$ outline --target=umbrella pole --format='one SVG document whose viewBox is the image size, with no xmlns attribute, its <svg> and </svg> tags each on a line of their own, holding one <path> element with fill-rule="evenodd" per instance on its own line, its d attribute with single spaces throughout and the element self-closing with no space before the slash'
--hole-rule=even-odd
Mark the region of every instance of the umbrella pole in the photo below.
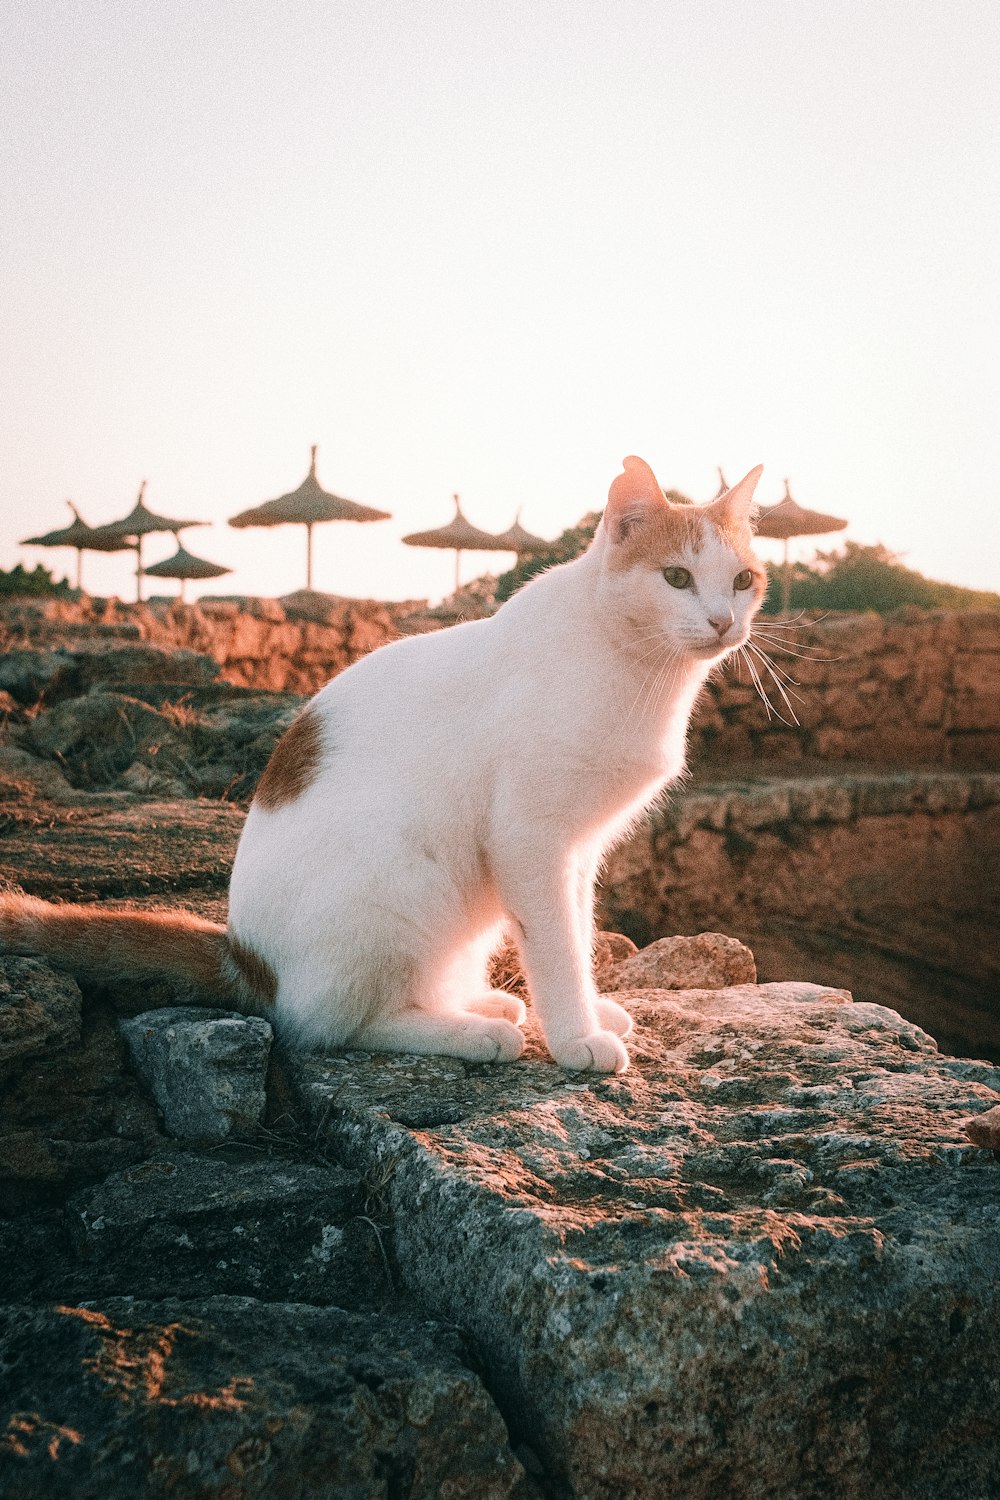
<svg viewBox="0 0 1000 1500">
<path fill-rule="evenodd" d="M 789 540 L 786 536 L 784 540 L 784 555 L 782 569 L 782 614 L 787 616 L 789 612 L 790 600 L 790 588 L 791 582 L 789 568 Z"/>
<path fill-rule="evenodd" d="M 455 568 L 455 592 L 458 592 L 460 585 L 460 569 L 461 549 L 456 549 Z"/>
<path fill-rule="evenodd" d="M 307 590 L 311 591 L 313 586 L 312 579 L 313 575 L 312 568 L 312 523 L 306 523 L 307 541 L 307 577 L 306 584 Z M 313 454 L 315 459 L 315 448 Z"/>
<path fill-rule="evenodd" d="M 136 568 L 136 602 L 142 602 L 142 534 L 137 535 L 136 548 L 137 559 Z"/>
<path fill-rule="evenodd" d="M 82 590 L 82 548 L 77 548 L 76 590 Z"/>
</svg>

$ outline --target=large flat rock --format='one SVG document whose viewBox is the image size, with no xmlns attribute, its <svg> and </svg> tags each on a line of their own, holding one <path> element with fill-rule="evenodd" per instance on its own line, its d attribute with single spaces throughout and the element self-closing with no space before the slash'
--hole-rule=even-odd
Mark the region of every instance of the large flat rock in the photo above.
<svg viewBox="0 0 1000 1500">
<path fill-rule="evenodd" d="M 0 877 L 12 880 L 33 896 L 79 902 L 108 898 L 123 898 L 133 901 L 155 896 L 168 905 L 171 898 L 225 895 L 245 812 L 231 803 L 198 800 L 142 803 L 126 795 L 87 798 L 81 794 L 70 806 L 33 802 L 9 813 L 0 851 Z"/>
<path fill-rule="evenodd" d="M 994 1500 L 999 1491 L 1000 1168 L 992 1152 L 971 1145 L 964 1121 L 998 1103 L 1000 1069 L 941 1058 L 931 1038 L 892 1012 L 816 986 L 775 984 L 704 991 L 619 992 L 637 1018 L 632 1071 L 620 1078 L 574 1076 L 555 1069 L 536 1048 L 519 1064 L 492 1069 L 447 1059 L 350 1055 L 287 1058 L 292 1084 L 312 1127 L 381 1189 L 404 1282 L 434 1311 L 473 1332 L 490 1386 L 513 1428 L 540 1453 L 557 1492 L 583 1498 L 857 1500 Z"/>
<path fill-rule="evenodd" d="M 462 1340 L 425 1319 L 404 1315 L 361 1316 L 336 1309 L 260 1302 L 238 1296 L 151 1302 L 119 1297 L 81 1306 L 0 1308 L 0 1492 L 7 1496 L 105 1500 L 109 1497 L 185 1497 L 189 1500 L 374 1500 L 405 1496 L 409 1500 L 525 1500 L 533 1492 L 510 1448 L 503 1422 L 477 1376 L 463 1361 Z"/>
</svg>

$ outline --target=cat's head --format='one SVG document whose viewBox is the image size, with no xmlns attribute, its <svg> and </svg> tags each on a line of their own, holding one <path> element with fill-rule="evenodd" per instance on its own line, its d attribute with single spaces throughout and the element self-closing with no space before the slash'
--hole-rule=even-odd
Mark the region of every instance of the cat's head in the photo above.
<svg viewBox="0 0 1000 1500">
<path fill-rule="evenodd" d="M 602 590 L 622 624 L 642 642 L 660 636 L 686 655 L 703 661 L 719 658 L 745 641 L 767 588 L 767 573 L 753 551 L 754 494 L 762 469 L 759 465 L 710 505 L 680 504 L 667 500 L 648 464 L 634 456 L 624 459 L 623 472 L 613 482 L 596 542 L 603 552 Z"/>
</svg>

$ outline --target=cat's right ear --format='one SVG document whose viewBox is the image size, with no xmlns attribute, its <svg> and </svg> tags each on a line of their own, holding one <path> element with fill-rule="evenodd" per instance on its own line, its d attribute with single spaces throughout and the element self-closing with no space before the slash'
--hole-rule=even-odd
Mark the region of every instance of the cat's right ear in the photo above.
<svg viewBox="0 0 1000 1500">
<path fill-rule="evenodd" d="M 604 524 L 613 543 L 625 542 L 633 533 L 656 515 L 663 512 L 667 505 L 663 492 L 650 466 L 643 460 L 633 455 L 623 460 L 623 472 L 612 482 L 604 515 Z"/>
</svg>

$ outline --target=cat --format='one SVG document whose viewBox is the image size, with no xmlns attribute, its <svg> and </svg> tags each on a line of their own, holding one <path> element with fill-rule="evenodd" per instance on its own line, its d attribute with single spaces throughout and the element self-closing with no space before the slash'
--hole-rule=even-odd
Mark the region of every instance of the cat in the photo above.
<svg viewBox="0 0 1000 1500">
<path fill-rule="evenodd" d="M 524 1003 L 486 983 L 486 960 L 506 929 L 516 943 L 550 1056 L 565 1069 L 622 1073 L 628 1066 L 629 1012 L 597 993 L 592 976 L 595 880 L 604 853 L 684 770 L 686 731 L 695 699 L 714 666 L 746 640 L 766 588 L 766 572 L 751 548 L 757 468 L 708 506 L 668 502 L 649 465 L 630 456 L 614 481 L 593 542 L 581 557 L 542 573 L 488 618 L 393 642 L 358 661 L 318 692 L 279 742 L 257 788 L 238 846 L 230 888 L 228 930 L 185 913 L 116 911 L 51 904 L 20 895 L 0 896 L 0 939 L 10 951 L 41 954 L 79 974 L 157 972 L 184 982 L 204 1001 L 266 1014 L 293 1045 L 449 1055 L 482 1062 L 514 1061 L 523 1052 Z"/>
</svg>

